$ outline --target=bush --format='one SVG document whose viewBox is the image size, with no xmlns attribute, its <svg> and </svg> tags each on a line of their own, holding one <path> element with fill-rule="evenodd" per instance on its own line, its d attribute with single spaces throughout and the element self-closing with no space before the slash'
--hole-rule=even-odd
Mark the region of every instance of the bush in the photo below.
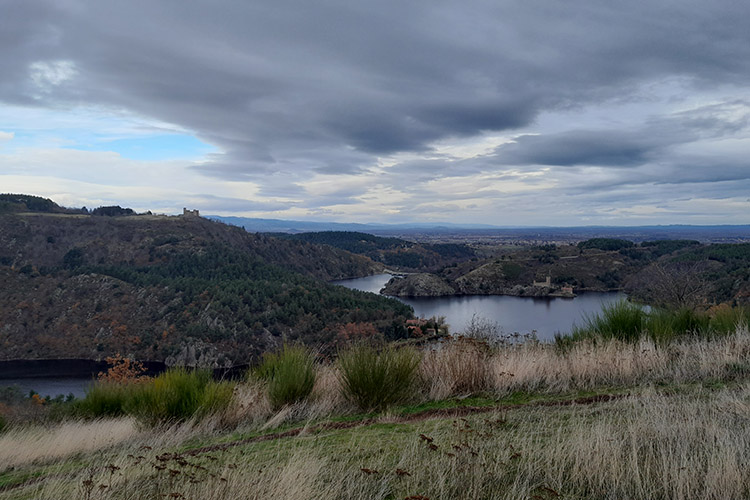
<svg viewBox="0 0 750 500">
<path fill-rule="evenodd" d="M 104 381 L 95 381 L 86 390 L 86 396 L 74 402 L 74 410 L 84 416 L 92 417 L 113 416 L 118 416 L 126 413 L 125 408 L 128 402 L 132 397 L 133 392 L 141 388 L 134 384 L 127 384 Z"/>
<path fill-rule="evenodd" d="M 269 399 L 274 409 L 303 400 L 311 394 L 316 379 L 314 356 L 308 349 L 302 346 L 296 346 L 290 347 L 285 345 L 279 353 L 268 353 L 264 355 L 263 361 L 255 372 L 255 376 L 267 382 Z"/>
<path fill-rule="evenodd" d="M 740 327 L 747 327 L 750 322 L 750 310 L 740 307 L 732 308 L 728 306 L 720 306 L 715 308 L 709 324 L 712 332 L 719 335 L 725 335 L 733 333 Z"/>
<path fill-rule="evenodd" d="M 575 338 L 582 338 L 601 337 L 607 339 L 616 339 L 624 341 L 637 341 L 640 337 L 645 326 L 646 312 L 640 307 L 626 301 L 620 301 L 612 304 L 604 305 L 601 313 L 585 317 L 585 325 L 581 327 L 574 327 L 572 335 Z"/>
<path fill-rule="evenodd" d="M 108 381 L 98 381 L 91 385 L 82 400 L 76 401 L 75 408 L 81 414 L 92 417 L 111 416 L 126 414 L 133 415 L 148 423 L 155 424 L 161 422 L 185 420 L 195 416 L 200 417 L 222 410 L 230 404 L 232 396 L 233 386 L 230 382 L 214 382 L 210 372 L 200 370 L 190 371 L 181 368 L 169 370 L 152 379 L 141 382 L 120 383 Z"/>
<path fill-rule="evenodd" d="M 150 423 L 186 420 L 194 416 L 203 416 L 212 411 L 227 407 L 231 399 L 232 386 L 227 382 L 217 382 L 213 381 L 211 372 L 204 370 L 189 371 L 182 368 L 169 370 L 159 375 L 149 383 L 143 385 L 141 390 L 133 391 L 133 397 L 128 401 L 126 411 Z"/>
<path fill-rule="evenodd" d="M 421 360 L 420 354 L 412 348 L 406 348 L 398 349 L 392 346 L 388 346 L 379 351 L 369 344 L 358 344 L 339 354 L 342 389 L 345 396 L 363 410 L 379 410 L 400 402 L 407 398 L 416 378 L 416 371 Z"/>
<path fill-rule="evenodd" d="M 670 311 L 662 309 L 657 310 L 652 310 L 652 311 L 647 320 L 646 329 L 653 341 L 659 344 L 667 344 L 676 336 L 677 332 L 675 325 L 674 315 Z"/>
<path fill-rule="evenodd" d="M 558 346 L 564 347 L 576 340 L 587 338 L 612 338 L 624 341 L 636 341 L 646 334 L 656 343 L 664 344 L 680 336 L 694 336 L 707 337 L 732 334 L 739 328 L 748 325 L 748 311 L 742 307 L 732 308 L 726 305 L 714 307 L 708 312 L 700 312 L 686 307 L 675 309 L 653 308 L 648 312 L 636 305 L 623 301 L 604 306 L 602 312 L 586 318 L 584 327 L 575 327 L 570 338 L 556 337 Z"/>
</svg>

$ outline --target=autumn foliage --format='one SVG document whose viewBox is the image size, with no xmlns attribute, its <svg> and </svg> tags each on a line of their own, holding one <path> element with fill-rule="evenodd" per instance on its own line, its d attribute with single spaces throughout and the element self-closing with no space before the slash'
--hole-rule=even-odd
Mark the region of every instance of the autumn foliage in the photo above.
<svg viewBox="0 0 750 500">
<path fill-rule="evenodd" d="M 144 382 L 150 380 L 150 377 L 144 375 L 146 369 L 141 362 L 125 357 L 118 353 L 105 359 L 109 366 L 107 372 L 99 372 L 97 377 L 98 381 L 123 384 L 135 382 Z"/>
</svg>

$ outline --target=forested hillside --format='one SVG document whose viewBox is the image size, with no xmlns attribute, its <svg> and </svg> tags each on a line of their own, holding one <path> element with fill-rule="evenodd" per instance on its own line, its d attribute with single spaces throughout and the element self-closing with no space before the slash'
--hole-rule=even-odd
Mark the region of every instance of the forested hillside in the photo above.
<svg viewBox="0 0 750 500">
<path fill-rule="evenodd" d="M 303 242 L 250 234 L 242 229 L 196 217 L 141 216 L 97 217 L 83 214 L 14 214 L 0 215 L 0 322 L 0 355 L 1 359 L 64 357 L 98 358 L 117 352 L 145 359 L 184 361 L 225 364 L 241 361 L 285 340 L 300 339 L 313 343 L 334 341 L 342 331 L 351 331 L 354 325 L 366 325 L 364 330 L 395 338 L 403 333 L 401 325 L 412 314 L 410 308 L 396 301 L 329 285 L 323 280 L 369 275 L 379 267 L 369 259 L 341 250 Z"/>
<path fill-rule="evenodd" d="M 669 240 L 647 241 L 637 244 L 628 240 L 609 238 L 594 238 L 575 245 L 549 245 L 518 247 L 500 253 L 490 258 L 470 260 L 449 265 L 430 274 L 417 274 L 390 280 L 383 293 L 399 296 L 484 295 L 550 296 L 591 291 L 624 290 L 634 299 L 654 305 L 672 307 L 697 307 L 720 303 L 743 304 L 750 302 L 750 244 L 715 244 L 705 245 L 693 240 Z M 550 286 L 545 285 L 546 277 L 550 277 Z"/>
<path fill-rule="evenodd" d="M 354 253 L 366 256 L 372 260 L 400 270 L 431 270 L 475 257 L 475 252 L 471 247 L 461 244 L 437 244 L 417 243 L 397 238 L 387 237 L 380 237 L 365 233 L 348 231 L 324 231 L 295 234 L 273 233 L 274 236 L 294 240 L 327 245 Z"/>
</svg>

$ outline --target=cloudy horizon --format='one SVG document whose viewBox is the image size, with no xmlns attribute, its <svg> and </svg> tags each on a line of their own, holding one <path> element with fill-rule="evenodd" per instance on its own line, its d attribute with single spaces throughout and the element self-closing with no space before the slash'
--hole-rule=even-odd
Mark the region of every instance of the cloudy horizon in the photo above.
<svg viewBox="0 0 750 500">
<path fill-rule="evenodd" d="M 319 2 L 185 1 L 0 0 L 0 192 L 20 192 L 48 197 L 66 206 L 121 205 L 174 214 L 186 206 L 216 215 L 366 223 L 440 222 L 522 226 L 689 224 L 750 224 L 750 29 L 750 4 L 726 0 L 708 3 L 657 0 L 614 3 L 474 0 L 462 3 L 428 0 L 371 3 L 331 0 Z"/>
</svg>

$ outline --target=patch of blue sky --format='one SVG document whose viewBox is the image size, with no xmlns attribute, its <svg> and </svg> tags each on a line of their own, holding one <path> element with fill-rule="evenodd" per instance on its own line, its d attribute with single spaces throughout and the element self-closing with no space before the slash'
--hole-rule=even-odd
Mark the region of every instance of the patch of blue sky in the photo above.
<svg viewBox="0 0 750 500">
<path fill-rule="evenodd" d="M 4 153 L 29 149 L 65 148 L 86 151 L 102 151 L 115 152 L 126 158 L 139 161 L 196 160 L 208 154 L 217 152 L 217 148 L 200 140 L 189 132 L 172 125 L 140 116 L 95 107 L 55 110 L 14 106 L 0 106 L 0 131 L 13 136 L 0 142 L 0 148 Z"/>
<path fill-rule="evenodd" d="M 94 141 L 90 142 L 71 144 L 64 146 L 67 148 L 88 151 L 102 151 L 118 153 L 122 157 L 138 161 L 195 160 L 218 151 L 214 146 L 203 142 L 193 136 L 186 134 L 162 134 Z"/>
</svg>

